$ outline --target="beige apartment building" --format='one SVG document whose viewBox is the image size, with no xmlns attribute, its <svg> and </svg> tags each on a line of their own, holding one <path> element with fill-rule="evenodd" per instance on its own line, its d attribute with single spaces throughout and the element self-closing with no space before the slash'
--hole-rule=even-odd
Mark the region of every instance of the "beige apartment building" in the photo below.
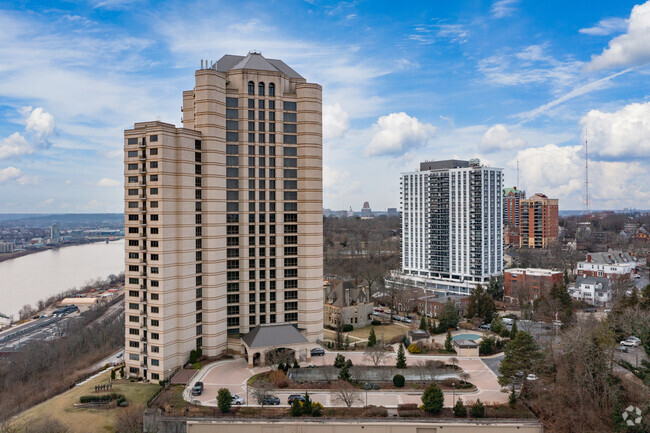
<svg viewBox="0 0 650 433">
<path fill-rule="evenodd" d="M 129 376 L 153 380 L 165 380 L 175 368 L 187 362 L 191 351 L 201 346 L 204 355 L 216 356 L 227 348 L 229 339 L 238 339 L 256 326 L 287 323 L 296 326 L 310 343 L 322 337 L 323 306 L 322 191 L 322 90 L 319 84 L 309 83 L 281 60 L 267 59 L 255 51 L 245 56 L 226 55 L 216 62 L 205 62 L 195 73 L 195 88 L 183 93 L 183 128 L 157 121 L 137 123 L 124 134 L 125 164 L 126 365 Z"/>
</svg>

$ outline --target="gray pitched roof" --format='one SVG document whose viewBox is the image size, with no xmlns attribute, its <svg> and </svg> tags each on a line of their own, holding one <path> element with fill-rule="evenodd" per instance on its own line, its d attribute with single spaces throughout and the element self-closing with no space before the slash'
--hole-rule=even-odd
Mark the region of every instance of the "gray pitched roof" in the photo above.
<svg viewBox="0 0 650 433">
<path fill-rule="evenodd" d="M 598 264 L 614 264 L 633 263 L 637 261 L 636 259 L 627 252 L 623 252 L 619 250 L 613 250 L 611 249 L 606 252 L 586 253 L 591 256 L 591 262 Z"/>
<path fill-rule="evenodd" d="M 265 347 L 270 346 L 274 347 L 304 343 L 308 343 L 308 340 L 299 332 L 297 328 L 289 324 L 280 324 L 276 325 L 270 325 L 264 326 L 258 325 L 240 339 L 250 348 Z"/>
<path fill-rule="evenodd" d="M 579 287 L 584 284 L 589 285 L 594 285 L 599 283 L 602 284 L 602 289 L 605 291 L 610 288 L 610 280 L 606 278 L 602 277 L 581 276 L 576 279 L 576 287 Z"/>
<path fill-rule="evenodd" d="M 291 78 L 304 78 L 281 60 L 273 59 L 267 59 L 260 54 L 262 53 L 250 52 L 245 56 L 225 55 L 217 61 L 217 70 L 223 72 L 239 69 L 245 69 L 269 71 L 280 72 Z"/>
</svg>

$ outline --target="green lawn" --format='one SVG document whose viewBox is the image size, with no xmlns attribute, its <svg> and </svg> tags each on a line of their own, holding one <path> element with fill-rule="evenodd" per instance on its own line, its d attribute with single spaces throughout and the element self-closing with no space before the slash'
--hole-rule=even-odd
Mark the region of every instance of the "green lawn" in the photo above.
<svg viewBox="0 0 650 433">
<path fill-rule="evenodd" d="M 117 412 L 122 408 L 106 409 L 74 409 L 74 404 L 79 402 L 79 397 L 83 395 L 99 395 L 103 393 L 94 393 L 94 386 L 109 383 L 110 373 L 107 372 L 83 385 L 72 389 L 48 400 L 18 415 L 13 422 L 19 425 L 48 415 L 59 420 L 70 428 L 72 432 L 84 433 L 105 432 L 113 432 L 113 426 Z M 140 405 L 144 406 L 147 402 L 161 387 L 157 384 L 145 384 L 137 382 L 117 381 L 113 385 L 111 392 L 123 394 L 131 405 Z"/>
</svg>

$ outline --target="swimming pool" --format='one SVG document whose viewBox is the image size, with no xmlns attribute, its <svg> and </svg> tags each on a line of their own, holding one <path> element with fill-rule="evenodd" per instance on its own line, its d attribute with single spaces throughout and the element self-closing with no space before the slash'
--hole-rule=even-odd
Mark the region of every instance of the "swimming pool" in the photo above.
<svg viewBox="0 0 650 433">
<path fill-rule="evenodd" d="M 452 337 L 453 340 L 477 340 L 481 338 L 481 335 L 473 334 L 459 334 L 457 335 Z"/>
</svg>

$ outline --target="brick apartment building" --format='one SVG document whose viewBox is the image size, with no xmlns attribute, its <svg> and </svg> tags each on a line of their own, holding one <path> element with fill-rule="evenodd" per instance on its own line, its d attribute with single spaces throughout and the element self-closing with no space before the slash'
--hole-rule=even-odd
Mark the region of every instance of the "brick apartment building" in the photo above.
<svg viewBox="0 0 650 433">
<path fill-rule="evenodd" d="M 514 187 L 510 188 L 504 188 L 503 192 L 504 202 L 503 210 L 504 209 L 503 223 L 504 225 L 504 243 L 508 245 L 519 245 L 520 241 L 519 229 L 520 223 L 520 207 L 521 201 L 525 199 L 525 191 L 516 189 L 518 187 Z"/>
<path fill-rule="evenodd" d="M 517 302 L 519 289 L 521 287 L 526 287 L 522 292 L 527 301 L 532 301 L 549 293 L 554 284 L 562 284 L 563 280 L 563 272 L 554 270 L 530 268 L 526 269 L 520 268 L 513 268 L 504 271 L 504 301 L 512 303 Z"/>
<path fill-rule="evenodd" d="M 558 199 L 549 199 L 546 195 L 538 193 L 529 198 L 521 200 L 520 207 L 520 246 L 531 248 L 547 248 L 551 242 L 557 240 L 558 236 Z"/>
</svg>

